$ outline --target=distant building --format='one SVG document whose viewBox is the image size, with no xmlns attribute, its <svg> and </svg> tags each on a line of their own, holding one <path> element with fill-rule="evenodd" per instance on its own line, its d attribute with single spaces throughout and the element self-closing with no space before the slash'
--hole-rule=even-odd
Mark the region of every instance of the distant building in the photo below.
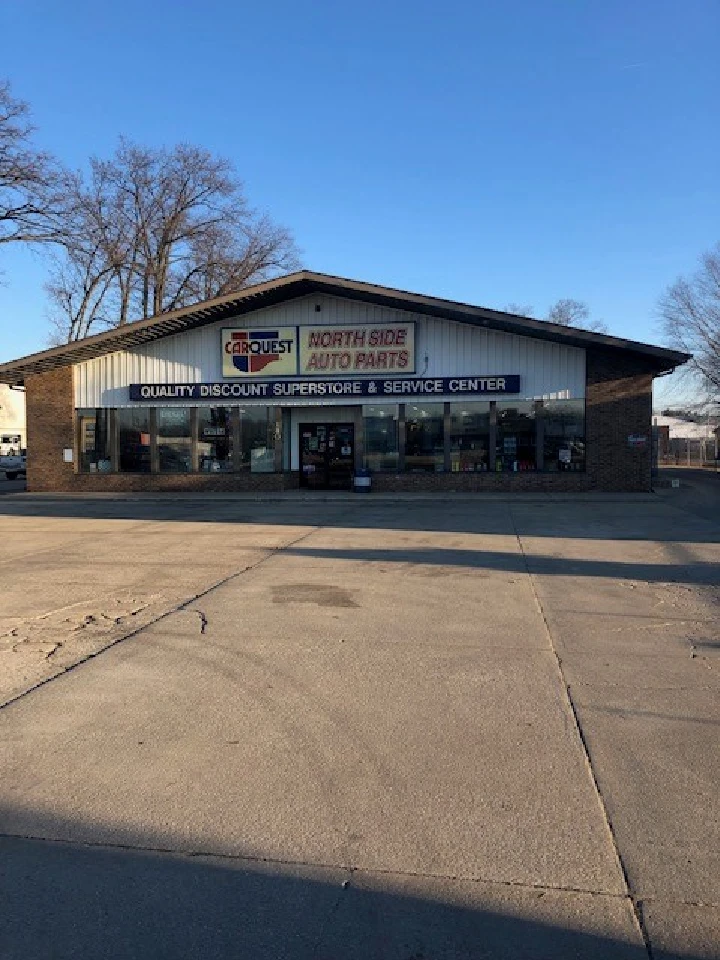
<svg viewBox="0 0 720 960">
<path fill-rule="evenodd" d="M 26 447 L 26 421 L 25 398 L 24 390 L 16 389 L 11 389 L 8 385 L 0 383 L 0 456 L 18 452 Z"/>
</svg>

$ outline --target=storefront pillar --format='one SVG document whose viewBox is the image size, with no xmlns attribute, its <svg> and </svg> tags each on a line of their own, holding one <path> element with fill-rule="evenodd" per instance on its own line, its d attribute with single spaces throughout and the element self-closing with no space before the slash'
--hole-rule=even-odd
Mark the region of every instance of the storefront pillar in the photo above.
<svg viewBox="0 0 720 960">
<path fill-rule="evenodd" d="M 157 439 L 157 409 L 154 407 L 150 407 L 149 410 L 148 422 L 150 434 L 150 471 L 153 475 L 159 473 L 159 455 Z"/>
<path fill-rule="evenodd" d="M 443 471 L 447 473 L 451 472 L 451 430 L 452 426 L 451 421 L 451 406 L 449 402 L 444 403 L 443 422 L 443 451 L 444 455 L 443 460 Z"/>
<path fill-rule="evenodd" d="M 231 412 L 230 416 L 231 424 L 230 422 L 232 441 L 232 468 L 233 472 L 237 473 L 241 472 L 242 461 L 241 440 L 241 431 L 240 410 L 238 406 L 234 406 L 230 408 Z"/>
<path fill-rule="evenodd" d="M 545 427 L 543 402 L 540 400 L 535 403 L 536 442 L 536 470 L 541 472 L 544 468 L 544 443 Z"/>
<path fill-rule="evenodd" d="M 274 438 L 274 444 L 273 448 L 274 454 L 274 473 L 281 473 L 283 469 L 283 410 L 280 406 L 276 406 L 274 411 L 275 419 L 273 432 Z"/>
<path fill-rule="evenodd" d="M 489 420 L 488 460 L 488 471 L 496 472 L 497 450 L 497 411 L 496 402 L 490 401 Z"/>
<path fill-rule="evenodd" d="M 354 468 L 356 472 L 364 468 L 365 446 L 364 421 L 362 406 L 355 406 L 353 410 L 354 436 L 355 451 L 354 462 Z"/>
<path fill-rule="evenodd" d="M 117 424 L 117 410 L 112 408 L 109 412 L 108 424 L 109 422 L 109 450 L 111 465 L 111 471 L 115 473 L 119 472 L 119 440 Z"/>
<path fill-rule="evenodd" d="M 190 412 L 191 451 L 191 469 L 193 473 L 199 472 L 199 412 L 197 407 L 191 407 Z"/>
<path fill-rule="evenodd" d="M 406 429 L 406 405 L 402 403 L 398 405 L 398 473 L 404 473 L 405 469 L 405 461 L 406 439 L 407 432 Z"/>
</svg>

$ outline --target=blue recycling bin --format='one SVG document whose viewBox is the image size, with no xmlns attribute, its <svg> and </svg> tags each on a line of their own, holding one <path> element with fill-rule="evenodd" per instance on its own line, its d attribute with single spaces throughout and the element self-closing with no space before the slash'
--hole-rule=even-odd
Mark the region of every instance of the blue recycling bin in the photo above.
<svg viewBox="0 0 720 960">
<path fill-rule="evenodd" d="M 369 493 L 371 490 L 372 483 L 370 470 L 366 468 L 361 468 L 355 472 L 353 480 L 353 488 L 355 492 Z"/>
</svg>

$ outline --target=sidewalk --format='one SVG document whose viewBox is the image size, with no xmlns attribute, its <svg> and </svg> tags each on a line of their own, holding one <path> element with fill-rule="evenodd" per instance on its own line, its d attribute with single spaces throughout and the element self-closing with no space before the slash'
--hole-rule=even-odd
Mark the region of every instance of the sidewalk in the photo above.
<svg viewBox="0 0 720 960">
<path fill-rule="evenodd" d="M 42 502 L 75 501 L 162 502 L 179 501 L 216 503 L 220 501 L 268 503 L 277 502 L 292 503 L 296 502 L 319 503 L 323 502 L 369 504 L 428 503 L 472 503 L 478 505 L 495 502 L 546 503 L 631 503 L 656 502 L 655 493 L 610 493 L 598 492 L 576 493 L 533 493 L 523 492 L 501 493 L 455 493 L 451 492 L 425 493 L 400 492 L 392 493 L 336 491 L 308 491 L 294 490 L 262 493 L 254 492 L 232 492 L 214 493 L 192 492 L 100 493 L 42 493 L 22 492 L 6 494 L 4 500 L 16 502 Z"/>
</svg>

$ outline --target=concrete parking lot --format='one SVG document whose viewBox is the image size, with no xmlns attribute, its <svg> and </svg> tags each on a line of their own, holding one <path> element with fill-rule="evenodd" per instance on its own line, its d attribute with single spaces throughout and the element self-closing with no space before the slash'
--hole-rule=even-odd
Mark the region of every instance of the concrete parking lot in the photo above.
<svg viewBox="0 0 720 960">
<path fill-rule="evenodd" d="M 257 502 L 249 498 L 0 498 L 3 601 L 0 640 L 0 958 L 339 958 L 720 958 L 720 752 L 720 513 L 696 513 L 672 491 L 657 497 L 587 498 L 328 499 Z"/>
</svg>

